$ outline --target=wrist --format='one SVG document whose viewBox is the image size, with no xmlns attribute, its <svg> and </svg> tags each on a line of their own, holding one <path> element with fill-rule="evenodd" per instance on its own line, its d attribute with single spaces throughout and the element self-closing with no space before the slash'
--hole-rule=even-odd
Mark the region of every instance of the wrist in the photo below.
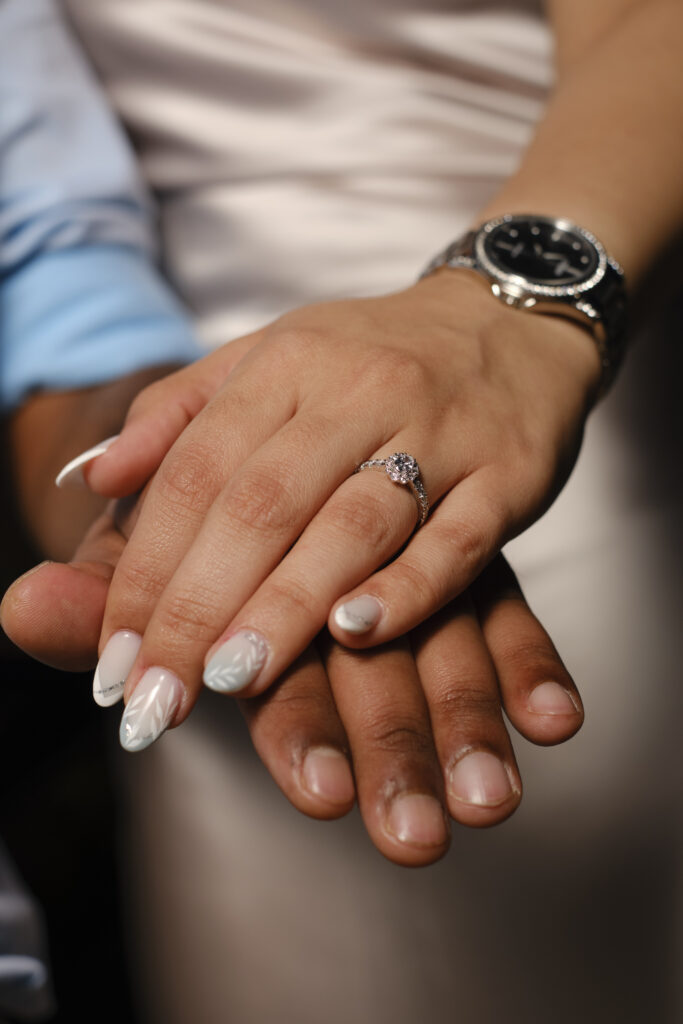
<svg viewBox="0 0 683 1024">
<path fill-rule="evenodd" d="M 451 243 L 429 263 L 422 276 L 430 276 L 440 269 L 465 270 L 477 274 L 498 302 L 526 314 L 545 315 L 566 319 L 583 328 L 592 338 L 602 365 L 602 390 L 607 390 L 624 355 L 626 296 L 623 270 L 592 232 L 563 217 L 507 213 L 483 222 Z"/>
<path fill-rule="evenodd" d="M 444 267 L 419 281 L 413 288 L 420 301 L 429 307 L 425 314 L 441 323 L 454 324 L 475 329 L 495 359 L 505 360 L 512 359 L 529 367 L 544 368 L 561 382 L 562 387 L 571 389 L 587 414 L 599 396 L 602 376 L 601 359 L 594 340 L 583 326 L 563 317 L 545 313 L 530 314 L 525 311 L 508 307 L 493 295 L 486 281 L 476 272 L 466 269 L 453 269 Z"/>
</svg>

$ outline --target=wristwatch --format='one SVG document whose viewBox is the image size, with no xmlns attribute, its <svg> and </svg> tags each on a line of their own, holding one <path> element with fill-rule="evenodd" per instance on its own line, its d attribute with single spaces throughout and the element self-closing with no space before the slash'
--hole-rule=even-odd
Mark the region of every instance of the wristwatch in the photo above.
<svg viewBox="0 0 683 1024">
<path fill-rule="evenodd" d="M 591 333 L 598 347 L 603 367 L 602 391 L 610 384 L 623 357 L 626 299 L 623 270 L 592 233 L 568 220 L 536 215 L 507 214 L 488 221 L 456 240 L 432 260 L 420 277 L 425 277 L 442 267 L 472 269 L 487 280 L 494 295 L 509 306 L 533 312 L 565 316 L 586 327 Z"/>
</svg>

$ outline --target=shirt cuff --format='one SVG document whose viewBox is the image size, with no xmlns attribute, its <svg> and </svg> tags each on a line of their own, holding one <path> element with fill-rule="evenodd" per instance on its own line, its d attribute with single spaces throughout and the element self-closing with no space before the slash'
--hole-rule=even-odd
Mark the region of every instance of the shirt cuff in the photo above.
<svg viewBox="0 0 683 1024">
<path fill-rule="evenodd" d="M 204 353 L 181 306 L 149 258 L 135 248 L 110 245 L 89 246 L 43 253 L 12 273 L 0 284 L 0 403 L 4 411 L 16 406 L 35 390 L 70 390 L 101 384 L 151 366 L 168 363 L 189 363 Z"/>
</svg>

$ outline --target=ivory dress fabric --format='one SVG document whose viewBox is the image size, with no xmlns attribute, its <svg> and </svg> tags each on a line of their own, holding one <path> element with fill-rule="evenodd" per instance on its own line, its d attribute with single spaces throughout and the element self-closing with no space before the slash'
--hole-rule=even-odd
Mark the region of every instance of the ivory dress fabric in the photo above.
<svg viewBox="0 0 683 1024">
<path fill-rule="evenodd" d="M 150 1021 L 166 1024 L 384 1024 L 605 1021 L 674 1023 L 681 1008 L 675 963 L 681 952 L 679 730 L 681 665 L 679 551 L 680 471 L 672 440 L 681 429 L 669 338 L 683 327 L 679 304 L 651 316 L 613 394 L 593 416 L 577 471 L 552 510 L 508 551 L 533 606 L 557 643 L 584 696 L 588 721 L 579 736 L 559 749 L 541 750 L 516 740 L 526 799 L 512 820 L 488 832 L 455 827 L 451 853 L 436 866 L 412 872 L 389 864 L 371 847 L 356 813 L 337 823 L 313 823 L 290 808 L 252 752 L 233 702 L 207 692 L 186 724 L 125 765 L 131 811 L 131 884 L 136 904 L 137 949 Z M 427 0 L 97 0 L 68 0 L 72 18 L 139 152 L 143 170 L 158 199 L 169 277 L 192 310 L 207 347 L 224 342 L 295 306 L 324 298 L 382 293 L 410 283 L 430 256 L 476 219 L 477 211 L 518 164 L 551 85 L 551 40 L 534 3 Z"/>
</svg>

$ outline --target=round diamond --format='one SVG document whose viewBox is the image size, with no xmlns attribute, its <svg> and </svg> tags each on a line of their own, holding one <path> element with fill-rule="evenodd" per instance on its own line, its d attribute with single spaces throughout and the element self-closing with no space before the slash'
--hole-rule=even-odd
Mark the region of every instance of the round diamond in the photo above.
<svg viewBox="0 0 683 1024">
<path fill-rule="evenodd" d="M 419 475 L 419 469 L 416 460 L 411 456 L 406 453 L 400 452 L 392 455 L 386 459 L 386 471 L 390 478 L 395 482 L 406 484 L 416 479 Z"/>
</svg>

